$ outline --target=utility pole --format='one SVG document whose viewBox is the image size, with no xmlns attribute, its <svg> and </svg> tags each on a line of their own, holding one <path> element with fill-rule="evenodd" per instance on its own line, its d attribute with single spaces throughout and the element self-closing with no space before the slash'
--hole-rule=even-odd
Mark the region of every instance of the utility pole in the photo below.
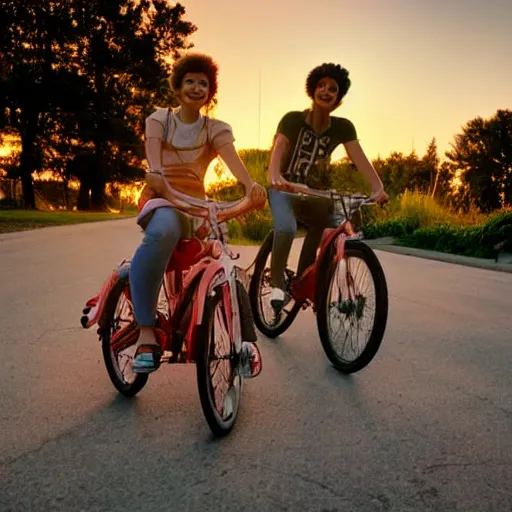
<svg viewBox="0 0 512 512">
<path fill-rule="evenodd" d="M 261 67 L 259 70 L 259 78 L 258 99 L 258 149 L 260 149 L 260 143 L 261 123 L 261 77 L 262 73 L 261 72 Z"/>
</svg>

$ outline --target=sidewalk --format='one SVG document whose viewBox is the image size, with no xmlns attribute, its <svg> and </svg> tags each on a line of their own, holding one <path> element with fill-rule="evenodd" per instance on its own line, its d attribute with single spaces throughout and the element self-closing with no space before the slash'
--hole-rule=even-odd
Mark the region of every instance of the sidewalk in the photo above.
<svg viewBox="0 0 512 512">
<path fill-rule="evenodd" d="M 456 264 L 479 268 L 499 271 L 512 273 L 512 254 L 500 253 L 497 263 L 494 259 L 485 259 L 452 254 L 394 245 L 392 236 L 384 238 L 369 240 L 364 240 L 365 243 L 374 249 L 399 254 L 429 259 L 443 262 Z"/>
</svg>

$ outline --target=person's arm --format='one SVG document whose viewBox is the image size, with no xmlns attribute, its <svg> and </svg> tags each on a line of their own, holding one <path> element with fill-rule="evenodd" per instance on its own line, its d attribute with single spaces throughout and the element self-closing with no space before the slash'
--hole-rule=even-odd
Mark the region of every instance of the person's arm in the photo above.
<svg viewBox="0 0 512 512">
<path fill-rule="evenodd" d="M 276 134 L 273 145 L 271 155 L 268 173 L 271 188 L 282 191 L 286 191 L 294 193 L 301 193 L 300 187 L 284 178 L 283 174 L 284 166 L 288 159 L 290 152 L 294 150 L 292 141 L 296 140 L 296 131 L 300 128 L 302 113 L 291 111 L 284 115 L 281 119 L 277 127 Z"/>
<path fill-rule="evenodd" d="M 371 197 L 378 203 L 382 203 L 388 201 L 389 197 L 384 190 L 383 184 L 376 170 L 366 156 L 358 140 L 353 140 L 344 144 L 347 154 L 356 167 L 370 184 L 371 188 Z"/>
<path fill-rule="evenodd" d="M 162 171 L 162 157 L 161 153 L 162 149 L 162 139 L 155 137 L 148 137 L 145 142 L 146 158 L 150 167 L 145 177 L 148 185 L 150 187 L 161 197 L 173 203 L 174 197 L 171 187 L 168 184 L 164 178 Z"/>
<path fill-rule="evenodd" d="M 284 134 L 278 133 L 275 138 L 270 159 L 268 174 L 271 187 L 277 190 L 288 191 L 293 192 L 294 190 L 293 184 L 286 180 L 282 175 L 281 170 L 284 162 L 285 162 L 290 150 L 291 146 L 290 142 Z"/>
</svg>

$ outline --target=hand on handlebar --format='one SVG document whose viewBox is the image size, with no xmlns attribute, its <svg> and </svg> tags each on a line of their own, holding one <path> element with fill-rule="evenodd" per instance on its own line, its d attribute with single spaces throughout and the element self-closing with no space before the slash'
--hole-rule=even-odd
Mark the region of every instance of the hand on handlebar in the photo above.
<svg viewBox="0 0 512 512">
<path fill-rule="evenodd" d="M 292 192 L 292 193 L 296 191 L 294 184 L 291 183 L 285 179 L 281 176 L 277 176 L 279 177 L 273 178 L 271 180 L 271 187 L 275 189 L 276 190 L 286 192 Z"/>
<path fill-rule="evenodd" d="M 370 198 L 373 201 L 377 204 L 382 205 L 389 201 L 389 195 L 385 192 L 383 188 L 381 188 L 374 192 L 373 192 Z"/>
<path fill-rule="evenodd" d="M 251 188 L 243 199 L 231 207 L 222 209 L 218 211 L 217 216 L 218 222 L 221 223 L 235 217 L 241 216 L 249 211 L 256 209 L 263 209 L 266 203 L 267 198 L 265 189 L 260 185 L 256 183 L 253 183 Z"/>
<path fill-rule="evenodd" d="M 266 192 L 264 188 L 260 185 L 254 181 L 251 188 L 246 197 L 247 197 L 255 209 L 263 209 L 265 205 L 267 198 Z"/>
</svg>

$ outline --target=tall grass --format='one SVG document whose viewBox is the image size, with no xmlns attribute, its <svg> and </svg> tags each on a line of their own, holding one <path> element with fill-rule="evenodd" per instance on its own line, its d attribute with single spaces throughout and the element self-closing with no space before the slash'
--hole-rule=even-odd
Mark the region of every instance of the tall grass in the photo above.
<svg viewBox="0 0 512 512">
<path fill-rule="evenodd" d="M 503 210 L 487 215 L 481 214 L 475 207 L 466 212 L 456 211 L 440 204 L 431 197 L 415 192 L 407 192 L 392 200 L 389 207 L 389 217 L 384 217 L 383 213 L 375 210 L 365 218 L 363 228 L 366 238 L 376 238 L 386 236 L 394 237 L 397 244 L 470 256 L 492 258 L 501 250 L 512 251 L 512 211 Z"/>
<path fill-rule="evenodd" d="M 392 198 L 385 210 L 378 207 L 365 208 L 362 213 L 362 227 L 365 237 L 369 239 L 390 236 L 399 244 L 433 250 L 482 257 L 493 257 L 499 249 L 512 251 L 512 212 L 496 212 L 490 215 L 481 214 L 478 209 L 474 207 L 464 211 L 458 211 L 421 192 L 407 190 L 403 193 Z M 272 226 L 271 213 L 268 204 L 263 211 L 252 212 L 239 219 L 228 222 L 230 236 L 235 239 L 261 242 Z M 266 187 L 268 186 L 267 173 L 270 153 L 263 150 L 247 150 L 239 153 L 254 180 Z M 333 185 L 340 190 L 358 190 L 368 194 L 368 187 L 359 173 L 354 173 L 349 166 L 340 164 L 336 169 Z M 214 198 L 222 200 L 233 200 L 243 196 L 243 188 L 234 181 L 230 183 L 218 184 L 210 187 L 209 194 Z"/>
<path fill-rule="evenodd" d="M 376 207 L 364 212 L 364 228 L 366 237 L 371 238 L 382 236 L 399 236 L 410 234 L 418 229 L 429 228 L 442 225 L 471 226 L 478 226 L 487 220 L 488 216 L 480 213 L 475 207 L 466 212 L 456 211 L 441 204 L 429 195 L 414 191 L 405 191 L 402 195 L 392 198 L 384 210 Z"/>
</svg>

